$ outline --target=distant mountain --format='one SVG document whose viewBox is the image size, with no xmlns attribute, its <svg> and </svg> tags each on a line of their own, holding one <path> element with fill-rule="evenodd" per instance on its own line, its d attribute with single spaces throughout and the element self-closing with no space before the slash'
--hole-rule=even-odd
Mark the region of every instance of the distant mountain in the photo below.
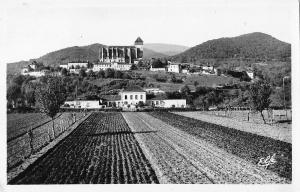
<svg viewBox="0 0 300 192">
<path fill-rule="evenodd" d="M 242 59 L 271 60 L 277 59 L 278 60 L 285 60 L 291 58 L 291 44 L 283 42 L 269 35 L 260 32 L 252 33 L 230 38 L 221 38 L 213 40 L 208 41 L 193 47 L 189 49 L 184 52 L 171 57 L 169 58 L 174 61 L 198 61 L 202 59 L 231 59 L 229 58 L 238 59 Z"/>
<path fill-rule="evenodd" d="M 289 59 L 291 55 L 291 45 L 281 41 L 269 35 L 262 33 L 257 33 L 257 32 L 230 38 L 222 38 L 208 41 L 194 47 L 187 49 L 185 46 L 166 44 L 145 44 L 143 59 L 170 57 L 169 58 L 170 60 L 177 61 L 198 61 L 202 59 L 218 59 L 222 60 L 230 58 L 241 60 L 253 59 L 264 60 L 274 60 L 272 59 L 284 60 Z M 34 60 L 41 61 L 47 66 L 57 66 L 60 64 L 67 63 L 73 61 L 89 61 L 93 62 L 98 60 L 99 54 L 99 49 L 105 45 L 96 43 L 86 46 L 80 46 L 69 47 L 49 53 L 36 59 L 32 59 L 28 61 L 23 61 L 7 64 L 7 74 L 17 73 L 20 72 L 21 68 L 29 64 Z M 168 56 L 176 52 L 182 52 L 182 53 L 172 56 Z M 186 49 L 186 51 L 182 51 Z"/>
<path fill-rule="evenodd" d="M 168 57 L 168 55 L 158 52 L 152 50 L 147 48 L 143 48 L 143 59 L 159 58 L 164 58 Z"/>
<path fill-rule="evenodd" d="M 43 62 L 44 65 L 49 66 L 56 66 L 63 63 L 67 63 L 73 61 L 89 61 L 93 62 L 98 60 L 99 56 L 99 49 L 103 47 L 105 45 L 100 44 L 96 43 L 98 44 L 92 44 L 87 46 L 83 46 L 79 47 L 79 46 L 70 47 L 56 51 L 47 54 L 35 60 Z"/>
<path fill-rule="evenodd" d="M 65 48 L 57 51 L 51 52 L 45 55 L 35 59 L 31 59 L 28 61 L 23 61 L 12 63 L 8 63 L 7 68 L 7 73 L 10 74 L 16 73 L 20 72 L 21 69 L 29 64 L 34 60 L 41 62 L 46 66 L 57 66 L 60 64 L 67 63 L 73 61 L 90 61 L 92 62 L 97 60 L 99 56 L 99 49 L 105 45 L 99 44 L 90 44 L 92 45 L 85 46 L 81 46 L 81 47 L 77 46 Z"/>
<path fill-rule="evenodd" d="M 23 61 L 12 63 L 8 63 L 7 68 L 7 73 L 10 74 L 19 73 L 23 67 L 27 66 L 29 64 L 34 60 L 41 62 L 46 66 L 56 66 L 73 61 L 89 61 L 93 62 L 98 60 L 99 56 L 99 49 L 105 45 L 101 44 L 95 43 L 97 44 L 93 44 L 86 46 L 75 46 L 62 49 L 52 52 L 49 53 L 45 55 L 35 59 L 31 59 L 28 61 Z M 167 55 L 160 53 L 154 51 L 146 48 L 144 50 L 144 54 L 143 58 L 147 59 L 154 58 L 158 58 L 167 57 Z"/>
<path fill-rule="evenodd" d="M 165 55 L 170 56 L 178 54 L 188 49 L 189 49 L 189 47 L 180 45 L 170 44 L 154 43 L 144 44 L 144 48 L 150 49 L 156 52 L 161 53 Z"/>
</svg>

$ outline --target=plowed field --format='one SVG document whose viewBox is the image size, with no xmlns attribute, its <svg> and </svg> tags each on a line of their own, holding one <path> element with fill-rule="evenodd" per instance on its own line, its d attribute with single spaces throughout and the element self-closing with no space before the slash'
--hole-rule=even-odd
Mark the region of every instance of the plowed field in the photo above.
<svg viewBox="0 0 300 192">
<path fill-rule="evenodd" d="M 156 118 L 160 119 L 167 124 L 177 128 L 196 137 L 201 140 L 211 144 L 220 149 L 224 150 L 229 153 L 233 155 L 237 156 L 255 165 L 258 163 L 261 158 L 266 158 L 267 156 L 271 156 L 275 154 L 276 163 L 270 165 L 266 168 L 278 174 L 279 176 L 292 180 L 292 145 L 289 143 L 258 135 L 218 125 L 175 114 L 166 112 L 150 112 L 149 114 Z"/>
<path fill-rule="evenodd" d="M 269 170 L 259 167 L 246 159 L 233 154 L 227 150 L 194 134 L 191 134 L 179 127 L 171 126 L 172 122 L 167 123 L 161 120 L 169 117 L 168 114 L 152 114 L 153 116 L 145 113 L 122 113 L 125 119 L 134 132 L 140 133 L 135 135 L 148 159 L 150 160 L 160 180 L 164 183 L 252 183 L 289 183 L 290 181 Z M 194 126 L 191 121 L 185 121 L 184 125 L 187 129 Z M 217 132 L 214 136 L 213 132 L 206 137 L 215 137 L 225 138 Z M 177 116 L 173 121 L 174 123 L 181 122 L 181 116 Z M 239 134 L 231 139 L 239 141 Z M 220 145 L 226 145 L 226 139 L 224 142 L 220 141 Z M 242 142 L 238 144 L 244 145 Z"/>
<path fill-rule="evenodd" d="M 55 146 L 18 176 L 9 183 L 12 184 L 71 184 L 90 183 L 94 184 L 101 183 L 158 183 L 158 180 L 150 164 L 143 153 L 138 143 L 135 139 L 133 134 L 120 113 L 94 113 L 74 130 L 70 135 Z"/>
</svg>

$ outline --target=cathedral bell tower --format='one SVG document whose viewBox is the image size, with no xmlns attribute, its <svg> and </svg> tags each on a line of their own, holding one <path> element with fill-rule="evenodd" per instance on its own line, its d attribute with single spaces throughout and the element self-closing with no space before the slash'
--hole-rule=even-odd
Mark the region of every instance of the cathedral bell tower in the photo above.
<svg viewBox="0 0 300 192">
<path fill-rule="evenodd" d="M 134 43 L 134 45 L 137 50 L 137 59 L 142 59 L 143 55 L 143 41 L 139 36 Z"/>
</svg>

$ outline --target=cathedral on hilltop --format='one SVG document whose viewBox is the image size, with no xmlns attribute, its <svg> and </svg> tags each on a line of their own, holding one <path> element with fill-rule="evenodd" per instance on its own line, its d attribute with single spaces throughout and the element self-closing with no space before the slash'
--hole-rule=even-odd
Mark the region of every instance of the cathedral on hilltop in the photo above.
<svg viewBox="0 0 300 192">
<path fill-rule="evenodd" d="M 99 57 L 100 63 L 111 63 L 136 64 L 142 59 L 143 55 L 143 41 L 139 36 L 135 41 L 133 46 L 105 46 L 99 49 Z"/>
</svg>

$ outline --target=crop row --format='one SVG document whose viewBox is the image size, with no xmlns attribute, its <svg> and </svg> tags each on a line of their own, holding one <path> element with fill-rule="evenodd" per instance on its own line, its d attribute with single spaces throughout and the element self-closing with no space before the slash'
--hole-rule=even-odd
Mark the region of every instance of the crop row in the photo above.
<svg viewBox="0 0 300 192">
<path fill-rule="evenodd" d="M 166 135 L 170 136 L 170 132 L 168 128 L 165 129 L 158 123 L 153 119 L 144 116 L 140 113 L 122 113 L 127 122 L 129 126 L 133 129 L 136 134 L 135 137 L 140 141 L 138 142 L 143 143 L 144 149 L 148 154 L 152 160 L 151 164 L 154 164 L 159 170 L 160 175 L 159 176 L 164 183 L 175 183 L 179 184 L 198 183 L 213 183 L 203 173 L 196 168 L 183 156 L 179 152 L 175 150 L 173 145 L 167 140 Z M 163 133 L 166 129 L 169 133 Z"/>
<path fill-rule="evenodd" d="M 9 183 L 14 184 L 70 184 L 91 183 L 95 184 L 100 183 L 159 183 L 152 168 L 142 151 L 129 128 L 120 113 L 94 113 L 77 127 L 70 135 L 60 142 L 13 180 Z"/>
<path fill-rule="evenodd" d="M 251 183 L 261 184 L 266 183 L 290 183 L 285 179 L 280 177 L 276 174 L 270 171 L 260 168 L 245 160 L 231 154 L 217 147 L 216 146 L 186 132 L 172 126 L 156 118 L 144 113 L 123 113 L 123 115 L 130 127 L 135 131 L 136 135 L 135 135 L 151 162 L 157 170 L 159 176 L 163 182 L 168 183 L 244 183 L 242 184 Z"/>
<path fill-rule="evenodd" d="M 288 143 L 261 136 L 246 132 L 241 131 L 210 123 L 166 112 L 150 112 L 149 114 L 156 118 L 160 119 L 168 124 L 186 132 L 214 145 L 230 153 L 248 161 L 254 164 L 257 164 L 261 158 L 265 158 L 270 155 L 275 155 L 276 163 L 269 166 L 268 169 L 278 174 L 282 177 L 292 180 L 292 145 Z"/>
</svg>

